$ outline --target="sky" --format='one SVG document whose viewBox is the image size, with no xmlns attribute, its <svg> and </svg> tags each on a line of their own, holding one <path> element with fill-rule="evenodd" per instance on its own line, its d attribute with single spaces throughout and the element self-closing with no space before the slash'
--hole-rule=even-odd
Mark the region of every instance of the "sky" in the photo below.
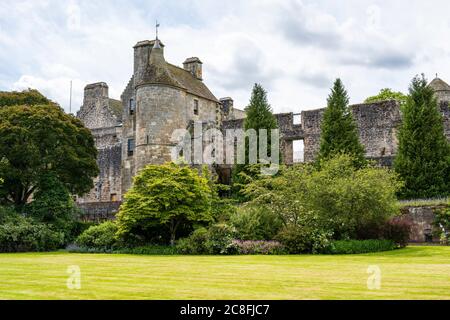
<svg viewBox="0 0 450 320">
<path fill-rule="evenodd" d="M 103 81 L 109 84 L 111 98 L 119 99 L 132 74 L 133 62 L 133 47 L 139 40 L 155 39 L 155 20 L 160 22 L 159 37 L 165 45 L 165 57 L 168 62 L 181 66 L 186 57 L 198 56 L 202 61 L 204 81 L 217 98 L 231 96 L 235 101 L 235 107 L 243 109 L 248 103 L 254 83 L 260 83 L 268 92 L 269 102 L 275 112 L 293 112 L 324 107 L 334 79 L 341 78 L 353 104 L 362 102 L 366 97 L 377 94 L 381 88 L 389 87 L 397 91 L 407 92 L 409 83 L 415 75 L 424 73 L 430 81 L 437 74 L 442 79 L 450 82 L 450 18 L 450 2 L 446 0 L 416 1 L 376 1 L 354 0 L 278 1 L 258 0 L 222 1 L 82 0 L 0 0 L 0 91 L 36 88 L 69 111 L 70 81 L 74 82 L 72 112 L 76 112 L 82 104 L 84 86 L 89 83 Z"/>
</svg>

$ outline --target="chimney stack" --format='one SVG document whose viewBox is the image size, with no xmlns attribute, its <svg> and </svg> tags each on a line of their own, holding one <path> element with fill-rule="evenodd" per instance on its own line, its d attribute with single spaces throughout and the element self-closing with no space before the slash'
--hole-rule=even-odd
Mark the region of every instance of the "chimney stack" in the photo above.
<svg viewBox="0 0 450 320">
<path fill-rule="evenodd" d="M 184 63 L 183 62 L 184 69 L 190 72 L 195 77 L 200 80 L 203 80 L 202 75 L 202 63 L 199 58 L 195 57 L 191 57 L 191 58 L 186 59 Z"/>
</svg>

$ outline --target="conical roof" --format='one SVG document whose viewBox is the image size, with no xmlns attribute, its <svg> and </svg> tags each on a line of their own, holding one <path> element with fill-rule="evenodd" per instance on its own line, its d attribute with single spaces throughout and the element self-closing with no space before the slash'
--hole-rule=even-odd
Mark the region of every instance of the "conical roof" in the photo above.
<svg viewBox="0 0 450 320">
<path fill-rule="evenodd" d="M 185 89 L 172 75 L 167 67 L 167 64 L 164 58 L 163 50 L 161 47 L 160 42 L 157 38 L 150 53 L 149 61 L 143 73 L 138 85 L 147 84 L 162 84 L 181 88 Z"/>
<path fill-rule="evenodd" d="M 434 79 L 433 79 L 429 85 L 434 91 L 450 91 L 450 87 L 446 82 L 441 79 L 437 77 Z"/>
</svg>

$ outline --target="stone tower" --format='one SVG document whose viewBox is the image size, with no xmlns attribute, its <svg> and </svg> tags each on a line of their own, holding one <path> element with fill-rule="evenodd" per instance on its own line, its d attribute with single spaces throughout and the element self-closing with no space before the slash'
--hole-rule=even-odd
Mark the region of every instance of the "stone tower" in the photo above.
<svg viewBox="0 0 450 320">
<path fill-rule="evenodd" d="M 203 82 L 202 63 L 199 58 L 187 58 L 181 68 L 166 62 L 164 55 L 164 46 L 159 39 L 151 41 L 139 41 L 134 48 L 134 72 L 127 87 L 122 95 L 123 107 L 122 178 L 122 193 L 126 192 L 132 184 L 132 178 L 143 168 L 148 164 L 161 164 L 172 160 L 172 152 L 177 143 L 171 139 L 175 130 L 188 128 L 192 121 L 215 122 L 220 118 L 220 103 Z"/>
<path fill-rule="evenodd" d="M 431 81 L 429 85 L 435 92 L 436 98 L 438 99 L 438 103 L 440 103 L 446 101 L 450 101 L 450 87 L 446 82 L 441 79 L 437 77 Z"/>
</svg>

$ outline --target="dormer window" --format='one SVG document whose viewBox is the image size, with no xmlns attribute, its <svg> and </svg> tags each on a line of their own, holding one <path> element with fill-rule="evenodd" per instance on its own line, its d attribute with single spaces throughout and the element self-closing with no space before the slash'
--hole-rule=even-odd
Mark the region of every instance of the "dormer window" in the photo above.
<svg viewBox="0 0 450 320">
<path fill-rule="evenodd" d="M 193 108 L 194 115 L 198 115 L 199 113 L 199 101 L 195 99 L 194 102 L 194 110 Z"/>
<path fill-rule="evenodd" d="M 136 106 L 135 101 L 134 99 L 130 99 L 129 102 L 129 114 L 132 115 L 135 113 Z"/>
</svg>

